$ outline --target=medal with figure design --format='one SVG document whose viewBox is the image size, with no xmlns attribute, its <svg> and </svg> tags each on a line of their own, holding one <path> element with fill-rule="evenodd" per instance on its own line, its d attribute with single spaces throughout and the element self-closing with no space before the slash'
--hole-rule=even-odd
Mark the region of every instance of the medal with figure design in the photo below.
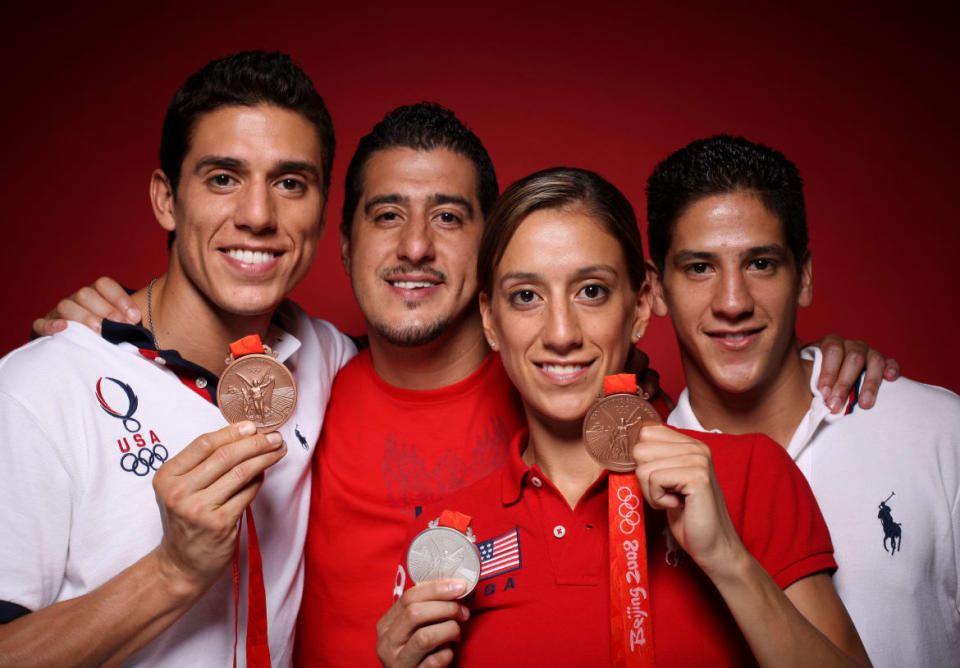
<svg viewBox="0 0 960 668">
<path fill-rule="evenodd" d="M 463 580 L 466 584 L 466 591 L 460 598 L 467 596 L 476 586 L 479 580 L 481 565 L 480 553 L 475 544 L 475 537 L 469 527 L 469 517 L 445 510 L 441 517 L 428 523 L 428 528 L 421 532 L 412 540 L 407 553 L 406 563 L 408 572 L 412 581 L 417 584 L 444 579 Z"/>
<path fill-rule="evenodd" d="M 227 358 L 228 366 L 221 375 L 218 383 L 217 398 L 220 409 L 226 420 L 231 423 L 247 420 L 253 421 L 260 433 L 275 431 L 293 414 L 297 400 L 296 384 L 292 375 L 285 365 L 276 359 L 277 354 L 261 343 L 259 335 L 252 335 L 230 344 L 231 355 Z"/>
<path fill-rule="evenodd" d="M 632 447 L 639 439 L 640 430 L 644 426 L 661 424 L 661 419 L 655 408 L 644 398 L 635 393 L 625 392 L 614 392 L 600 397 L 588 411 L 584 419 L 583 428 L 584 442 L 589 453 L 608 470 L 619 472 L 633 471 L 636 466 L 632 456 Z"/>
</svg>

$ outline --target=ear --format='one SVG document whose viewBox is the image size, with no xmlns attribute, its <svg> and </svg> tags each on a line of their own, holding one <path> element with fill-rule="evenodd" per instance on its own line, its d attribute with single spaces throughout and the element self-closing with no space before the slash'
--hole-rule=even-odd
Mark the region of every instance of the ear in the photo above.
<svg viewBox="0 0 960 668">
<path fill-rule="evenodd" d="M 662 277 L 653 260 L 646 260 L 647 279 L 646 283 L 649 285 L 650 295 L 650 300 L 652 312 L 659 317 L 665 317 L 669 315 L 669 309 L 665 298 Z"/>
<path fill-rule="evenodd" d="M 642 338 L 649 324 L 651 317 L 652 294 L 651 289 L 651 285 L 649 281 L 645 281 L 636 295 L 635 314 L 631 330 L 632 336 L 632 342 L 634 344 Z"/>
<path fill-rule="evenodd" d="M 162 227 L 169 232 L 175 231 L 176 224 L 175 211 L 175 193 L 167 176 L 161 169 L 155 169 L 151 175 L 150 184 L 150 198 L 155 217 Z"/>
<path fill-rule="evenodd" d="M 341 226 L 339 233 L 340 260 L 343 268 L 348 277 L 351 275 L 350 266 L 350 238 L 344 232 L 343 228 Z"/>
<path fill-rule="evenodd" d="M 498 343 L 494 327 L 494 320 L 489 297 L 483 290 L 479 294 L 479 307 L 480 309 L 484 334 L 488 343 L 492 342 L 494 344 Z"/>
<path fill-rule="evenodd" d="M 813 289 L 812 264 L 812 256 L 808 249 L 800 268 L 800 288 L 798 296 L 798 305 L 801 307 L 807 307 L 812 303 Z"/>
</svg>

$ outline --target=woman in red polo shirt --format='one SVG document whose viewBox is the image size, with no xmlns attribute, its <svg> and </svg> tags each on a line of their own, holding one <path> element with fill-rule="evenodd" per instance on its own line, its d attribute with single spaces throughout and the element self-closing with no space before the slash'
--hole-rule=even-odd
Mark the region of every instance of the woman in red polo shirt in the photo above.
<svg viewBox="0 0 960 668">
<path fill-rule="evenodd" d="M 408 588 L 378 624 L 378 654 L 390 666 L 463 664 L 638 665 L 851 664 L 868 663 L 861 642 L 826 573 L 835 568 L 828 532 L 805 480 L 781 447 L 763 435 L 731 436 L 683 431 L 663 426 L 644 426 L 632 454 L 638 468 L 628 477 L 611 476 L 584 448 L 583 419 L 604 389 L 604 378 L 622 370 L 630 346 L 643 335 L 651 314 L 639 230 L 630 204 L 616 188 L 590 171 L 559 168 L 536 173 L 508 187 L 491 212 L 480 250 L 478 272 L 485 332 L 523 398 L 529 430 L 516 435 L 506 466 L 484 480 L 424 510 L 411 530 L 411 539 L 432 520 L 451 521 L 475 539 L 480 557 L 479 584 L 465 599 L 462 581 L 432 581 Z M 398 575 L 400 590 L 411 585 L 402 565 Z"/>
</svg>

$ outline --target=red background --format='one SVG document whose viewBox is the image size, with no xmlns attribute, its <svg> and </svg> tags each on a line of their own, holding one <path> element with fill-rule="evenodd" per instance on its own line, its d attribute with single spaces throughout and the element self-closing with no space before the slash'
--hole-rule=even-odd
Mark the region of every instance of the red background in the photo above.
<svg viewBox="0 0 960 668">
<path fill-rule="evenodd" d="M 32 318 L 50 309 L 60 297 L 106 273 L 139 288 L 166 266 L 165 235 L 153 219 L 146 197 L 166 104 L 187 75 L 212 58 L 251 47 L 289 51 L 312 78 L 331 108 L 339 143 L 328 212 L 328 230 L 311 273 L 293 295 L 310 311 L 355 334 L 364 328 L 334 250 L 345 166 L 359 138 L 392 107 L 429 98 L 450 107 L 481 136 L 496 165 L 501 186 L 538 168 L 560 164 L 594 168 L 619 186 L 643 214 L 643 182 L 658 159 L 695 138 L 725 130 L 779 147 L 800 166 L 806 180 L 815 274 L 815 304 L 801 314 L 799 332 L 806 340 L 830 330 L 865 339 L 899 359 L 910 377 L 960 390 L 960 363 L 953 337 L 959 323 L 955 260 L 959 249 L 956 208 L 958 85 L 955 16 L 914 3 L 864 9 L 811 4 L 795 9 L 736 3 L 652 3 L 557 2 L 524 8 L 513 3 L 467 4 L 398 1 L 391 3 L 285 4 L 218 2 L 177 6 L 142 3 L 54 8 L 30 3 L 0 12 L 6 52 L 0 78 L 5 97 L 0 109 L 4 163 L 0 189 L 7 249 L 0 270 L 6 292 L 0 354 L 25 341 Z M 668 321 L 655 322 L 644 343 L 670 392 L 682 387 L 676 347 Z"/>
</svg>

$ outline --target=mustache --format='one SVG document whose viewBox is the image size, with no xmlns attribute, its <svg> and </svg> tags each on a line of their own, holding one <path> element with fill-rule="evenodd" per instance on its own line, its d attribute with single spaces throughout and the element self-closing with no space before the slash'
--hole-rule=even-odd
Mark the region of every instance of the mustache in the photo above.
<svg viewBox="0 0 960 668">
<path fill-rule="evenodd" d="M 445 273 L 429 265 L 420 265 L 403 264 L 382 269 L 379 273 L 379 278 L 383 280 L 389 280 L 411 273 L 416 273 L 425 274 L 435 279 L 440 282 L 446 282 L 447 276 Z"/>
</svg>

